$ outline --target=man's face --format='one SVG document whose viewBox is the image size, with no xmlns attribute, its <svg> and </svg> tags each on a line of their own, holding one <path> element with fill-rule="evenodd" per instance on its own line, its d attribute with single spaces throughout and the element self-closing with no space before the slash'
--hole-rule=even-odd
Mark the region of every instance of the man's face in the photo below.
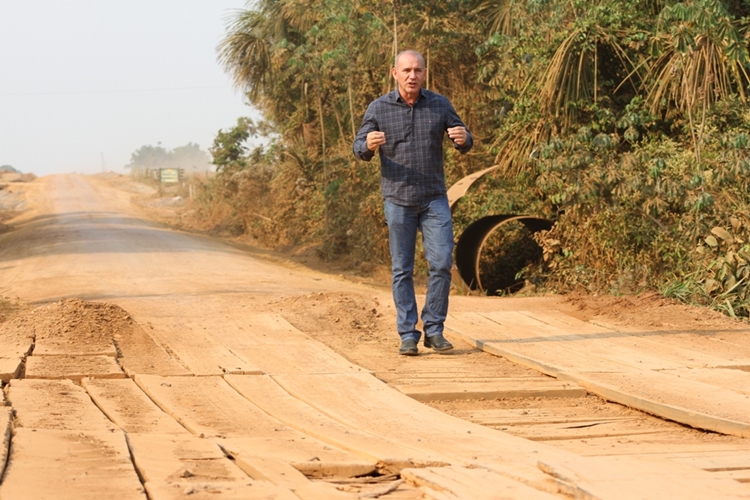
<svg viewBox="0 0 750 500">
<path fill-rule="evenodd" d="M 395 66 L 392 70 L 393 76 L 397 82 L 400 91 L 402 95 L 406 95 L 413 96 L 419 93 L 420 88 L 425 80 L 426 72 L 423 63 L 419 57 L 411 53 L 403 53 L 398 59 Z"/>
</svg>

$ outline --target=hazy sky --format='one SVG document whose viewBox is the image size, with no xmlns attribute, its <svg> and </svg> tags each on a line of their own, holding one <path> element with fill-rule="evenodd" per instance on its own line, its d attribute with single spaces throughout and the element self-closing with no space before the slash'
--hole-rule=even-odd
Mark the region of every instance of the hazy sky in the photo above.
<svg viewBox="0 0 750 500">
<path fill-rule="evenodd" d="M 21 171 L 41 175 L 70 172 L 96 173 L 104 170 L 121 171 L 133 152 L 144 145 L 160 145 L 169 150 L 192 142 L 207 150 L 218 130 L 232 127 L 239 116 L 257 116 L 217 62 L 215 48 L 224 35 L 227 17 L 246 6 L 245 0 L 0 0 L 0 165 L 9 164 Z"/>
</svg>

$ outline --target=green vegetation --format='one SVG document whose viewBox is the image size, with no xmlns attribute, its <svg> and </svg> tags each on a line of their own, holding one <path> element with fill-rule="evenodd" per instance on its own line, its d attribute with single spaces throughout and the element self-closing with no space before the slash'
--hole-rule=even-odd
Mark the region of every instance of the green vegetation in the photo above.
<svg viewBox="0 0 750 500">
<path fill-rule="evenodd" d="M 211 151 L 218 172 L 200 195 L 204 213 L 221 207 L 236 232 L 249 232 L 267 244 L 318 244 L 322 257 L 387 262 L 386 231 L 383 224 L 377 163 L 356 162 L 350 145 L 368 102 L 393 87 L 389 71 L 395 51 L 412 47 L 426 55 L 429 88 L 449 97 L 476 137 L 473 152 L 461 158 L 446 147 L 448 184 L 472 172 L 497 164 L 502 167 L 476 184 L 454 211 L 457 234 L 471 222 L 486 214 L 513 213 L 546 217 L 558 222 L 552 230 L 536 237 L 543 250 L 543 265 L 525 270 L 525 278 L 545 290 L 620 294 L 652 289 L 694 303 L 708 305 L 738 316 L 750 316 L 750 112 L 747 108 L 750 0 L 721 1 L 597 0 L 449 0 L 445 2 L 350 0 L 257 0 L 235 16 L 218 50 L 222 65 L 265 117 L 261 125 L 245 120 L 219 134 Z M 266 147 L 247 152 L 244 142 L 253 134 L 273 134 Z"/>
</svg>

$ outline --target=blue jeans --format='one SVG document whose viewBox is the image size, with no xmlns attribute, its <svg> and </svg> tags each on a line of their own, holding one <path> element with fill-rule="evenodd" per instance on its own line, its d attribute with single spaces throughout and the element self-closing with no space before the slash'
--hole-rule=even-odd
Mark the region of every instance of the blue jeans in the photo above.
<svg viewBox="0 0 750 500">
<path fill-rule="evenodd" d="M 417 307 L 413 279 L 417 230 L 422 231 L 425 256 L 429 266 L 429 276 L 425 304 L 421 314 L 425 335 L 429 337 L 443 333 L 445 319 L 447 314 L 450 289 L 453 248 L 454 244 L 451 213 L 447 198 L 444 197 L 419 206 L 401 206 L 385 200 L 385 214 L 389 230 L 389 244 L 392 261 L 392 287 L 395 306 L 397 310 L 397 329 L 402 341 L 409 339 L 419 342 L 421 333 L 417 328 Z"/>
</svg>

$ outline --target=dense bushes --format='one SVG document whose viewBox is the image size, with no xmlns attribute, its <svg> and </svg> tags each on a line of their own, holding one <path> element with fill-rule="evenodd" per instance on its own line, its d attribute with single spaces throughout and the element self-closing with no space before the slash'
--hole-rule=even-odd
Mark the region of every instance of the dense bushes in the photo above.
<svg viewBox="0 0 750 500">
<path fill-rule="evenodd" d="M 387 262 L 387 245 L 380 198 L 377 162 L 355 162 L 350 146 L 367 102 L 393 88 L 388 71 L 396 49 L 417 48 L 427 59 L 430 88 L 448 96 L 477 139 L 472 153 L 458 157 L 447 148 L 446 172 L 449 184 L 472 172 L 497 164 L 499 170 L 476 184 L 453 213 L 457 233 L 480 216 L 497 213 L 522 213 L 556 220 L 554 229 L 537 237 L 544 254 L 543 264 L 522 271 L 538 288 L 559 291 L 581 289 L 598 293 L 631 293 L 649 289 L 747 317 L 750 226 L 748 185 L 750 121 L 745 99 L 748 82 L 748 53 L 745 38 L 750 7 L 746 1 L 695 0 L 683 2 L 648 0 L 554 1 L 472 1 L 385 3 L 368 0 L 327 2 L 263 0 L 237 15 L 220 47 L 220 61 L 264 116 L 263 128 L 245 121 L 219 135 L 212 151 L 218 174 L 203 192 L 204 211 L 222 205 L 233 230 L 250 232 L 268 245 L 317 245 L 322 257 Z M 241 148 L 249 133 L 273 132 L 265 147 L 249 152 Z"/>
</svg>

